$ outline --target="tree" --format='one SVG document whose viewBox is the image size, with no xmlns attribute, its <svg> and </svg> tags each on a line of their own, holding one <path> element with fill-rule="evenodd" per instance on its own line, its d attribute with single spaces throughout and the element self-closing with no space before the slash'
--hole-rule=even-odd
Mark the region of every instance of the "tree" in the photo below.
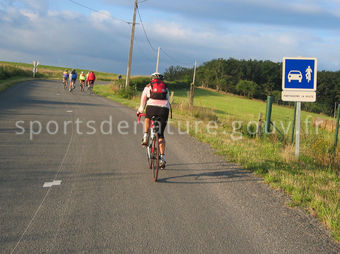
<svg viewBox="0 0 340 254">
<path fill-rule="evenodd" d="M 248 97 L 249 98 L 253 98 L 254 95 L 258 87 L 258 86 L 255 82 L 251 81 L 244 80 L 240 80 L 236 86 L 236 90 L 243 95 Z"/>
<path fill-rule="evenodd" d="M 282 89 L 282 63 L 275 63 L 271 61 L 245 60 L 239 60 L 232 58 L 227 59 L 219 58 L 204 63 L 197 68 L 196 83 L 204 87 L 211 88 L 237 94 L 241 94 L 253 98 L 265 100 L 268 95 L 274 95 L 276 102 L 282 103 L 280 93 Z M 318 112 L 322 112 L 331 115 L 334 113 L 334 107 L 335 103 L 340 103 L 340 71 L 336 72 L 320 71 L 318 75 L 317 101 L 311 105 L 306 107 L 307 110 Z M 179 66 L 170 66 L 165 73 L 165 78 L 170 81 L 173 80 L 180 80 L 189 83 L 192 81 L 193 69 Z"/>
</svg>

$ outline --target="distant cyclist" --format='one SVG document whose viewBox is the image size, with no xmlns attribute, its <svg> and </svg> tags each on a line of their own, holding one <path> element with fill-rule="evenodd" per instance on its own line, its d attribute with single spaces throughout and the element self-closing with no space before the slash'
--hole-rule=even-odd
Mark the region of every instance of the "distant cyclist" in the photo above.
<svg viewBox="0 0 340 254">
<path fill-rule="evenodd" d="M 67 70 L 66 69 L 63 73 L 63 80 L 64 88 L 66 88 L 68 84 L 69 74 Z"/>
<path fill-rule="evenodd" d="M 95 80 L 96 80 L 96 77 L 93 71 L 90 71 L 88 75 L 87 80 L 89 87 L 90 91 L 92 92 Z"/>
<path fill-rule="evenodd" d="M 70 76 L 70 79 L 71 83 L 70 81 L 69 91 L 73 91 L 71 90 L 75 88 L 75 84 L 77 79 L 77 73 L 75 69 L 73 69 Z"/>
<path fill-rule="evenodd" d="M 87 72 L 86 76 L 86 80 L 85 84 L 88 90 L 89 85 L 88 84 L 88 78 L 89 72 Z"/>
<path fill-rule="evenodd" d="M 84 73 L 83 70 L 79 76 L 79 79 L 80 83 L 81 91 L 84 91 L 85 83 L 86 78 Z"/>
<path fill-rule="evenodd" d="M 144 111 L 146 105 L 146 113 L 144 125 L 144 133 L 142 141 L 142 145 L 144 146 L 148 145 L 150 124 L 150 119 L 154 116 L 159 117 L 160 123 L 159 141 L 161 158 L 160 159 L 160 167 L 164 168 L 166 163 L 165 156 L 165 144 L 164 131 L 167 124 L 169 113 L 170 104 L 169 101 L 169 91 L 167 87 L 163 81 L 163 75 L 157 72 L 156 72 L 151 75 L 151 83 L 147 84 L 142 93 L 140 106 L 137 112 L 137 116 Z"/>
</svg>

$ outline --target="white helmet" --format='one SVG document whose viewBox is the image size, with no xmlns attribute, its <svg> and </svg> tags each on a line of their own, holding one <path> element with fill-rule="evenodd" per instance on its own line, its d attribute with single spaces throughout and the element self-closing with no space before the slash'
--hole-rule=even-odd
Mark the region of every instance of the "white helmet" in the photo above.
<svg viewBox="0 0 340 254">
<path fill-rule="evenodd" d="M 158 79 L 163 80 L 164 79 L 163 75 L 157 72 L 156 72 L 152 74 L 151 75 L 151 79 Z"/>
</svg>

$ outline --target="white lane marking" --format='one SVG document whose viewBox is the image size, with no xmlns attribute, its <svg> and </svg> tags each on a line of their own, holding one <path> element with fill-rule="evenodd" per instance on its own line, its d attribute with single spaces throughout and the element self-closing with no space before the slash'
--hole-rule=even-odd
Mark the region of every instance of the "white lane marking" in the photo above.
<svg viewBox="0 0 340 254">
<path fill-rule="evenodd" d="M 72 113 L 74 111 L 71 110 L 69 110 L 65 112 L 69 113 Z"/>
<path fill-rule="evenodd" d="M 21 242 L 23 238 L 33 222 L 35 218 L 40 210 L 46 199 L 51 189 L 52 188 L 48 188 L 48 189 L 39 206 L 35 212 L 32 218 L 23 232 L 21 236 L 18 241 L 14 247 L 11 252 L 11 254 L 15 253 L 14 252 Z M 74 130 L 72 126 L 72 132 L 67 148 L 63 158 L 59 166 L 58 172 L 56 174 L 54 179 L 56 179 L 61 171 L 65 160 L 69 152 L 71 144 L 73 140 L 74 134 Z"/>
<path fill-rule="evenodd" d="M 61 185 L 61 182 L 63 181 L 59 180 L 55 180 L 52 182 L 45 182 L 43 186 L 44 188 L 49 187 L 60 185 Z"/>
</svg>

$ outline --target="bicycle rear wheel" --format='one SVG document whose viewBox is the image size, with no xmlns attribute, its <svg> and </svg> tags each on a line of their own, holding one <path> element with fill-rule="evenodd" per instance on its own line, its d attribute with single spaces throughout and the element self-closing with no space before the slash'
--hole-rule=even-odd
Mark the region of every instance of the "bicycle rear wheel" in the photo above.
<svg viewBox="0 0 340 254">
<path fill-rule="evenodd" d="M 158 134 L 156 134 L 154 140 L 152 142 L 152 166 L 153 178 L 154 182 L 156 182 L 158 178 L 159 164 L 159 152 L 160 154 L 159 147 Z"/>
</svg>

